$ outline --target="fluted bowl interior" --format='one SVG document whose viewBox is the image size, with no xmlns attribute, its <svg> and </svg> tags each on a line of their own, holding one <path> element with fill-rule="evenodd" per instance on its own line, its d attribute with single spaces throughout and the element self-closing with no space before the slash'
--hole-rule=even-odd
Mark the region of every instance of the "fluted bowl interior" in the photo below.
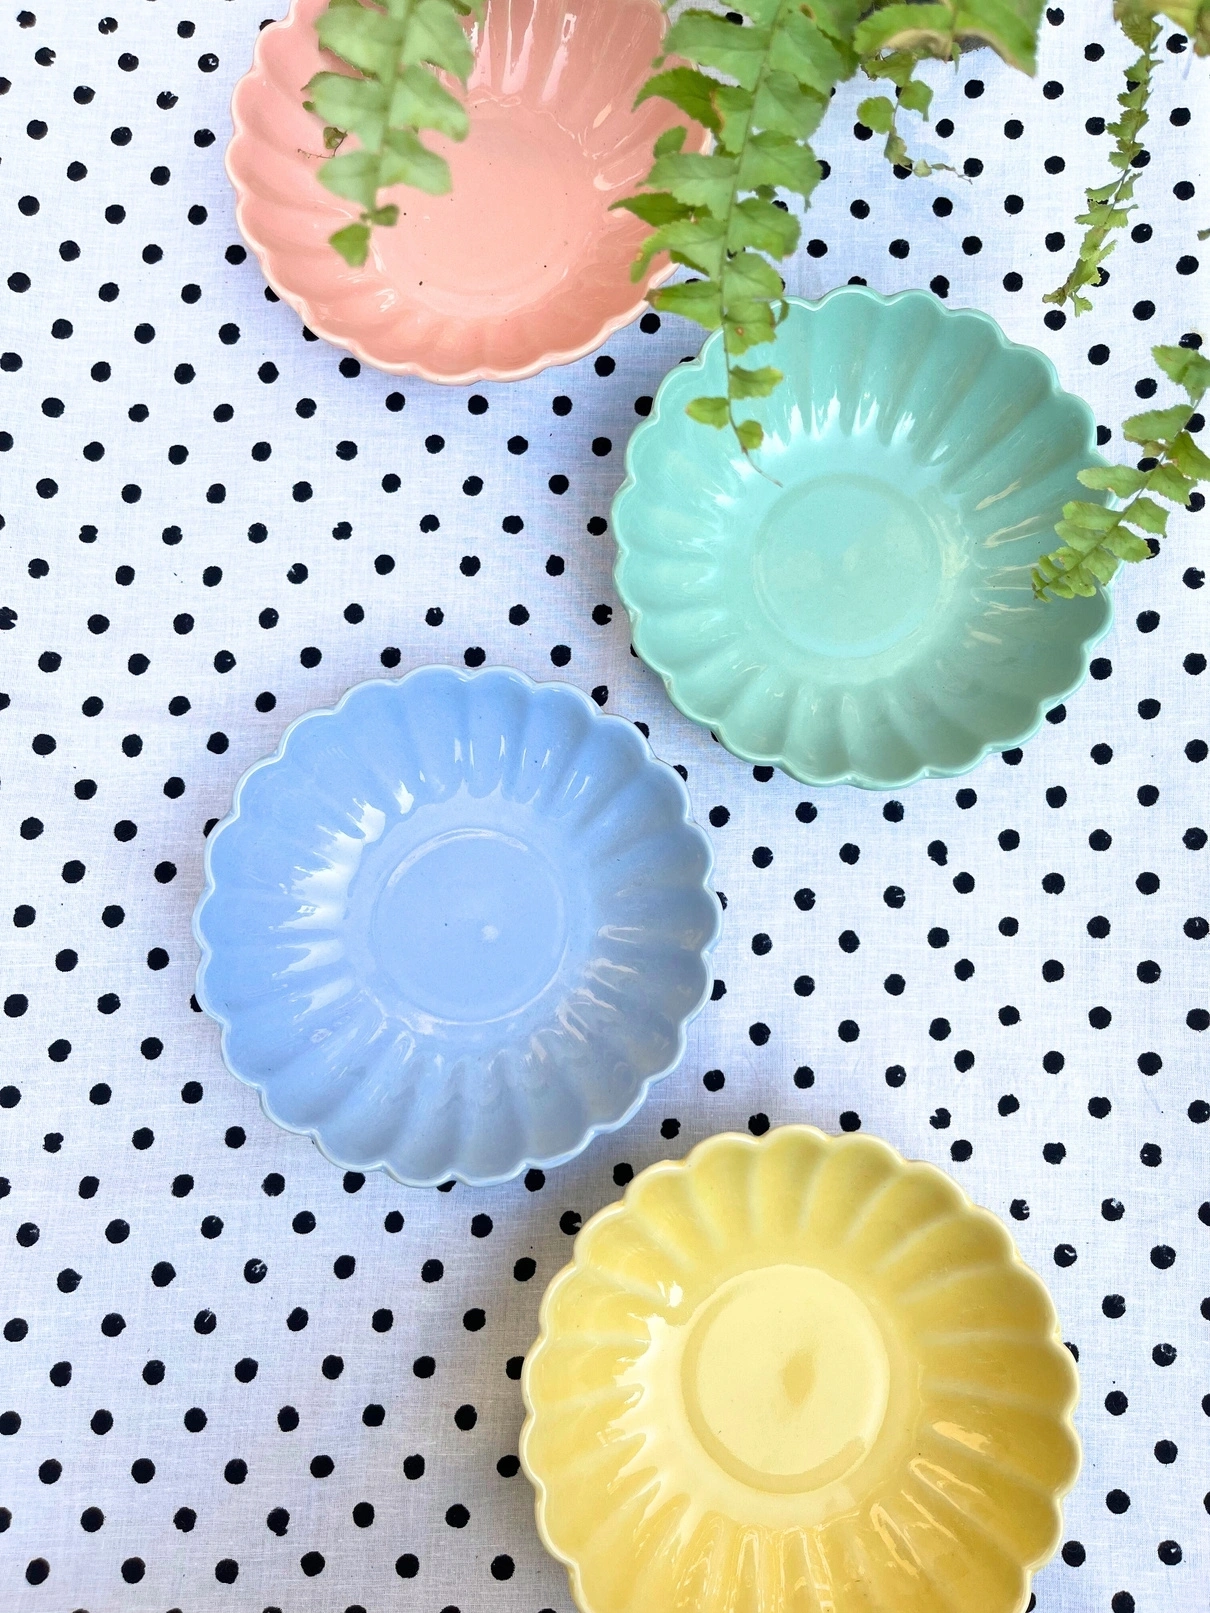
<svg viewBox="0 0 1210 1613">
<path fill-rule="evenodd" d="M 193 920 L 201 951 L 197 999 L 223 1026 L 223 1054 L 231 1071 L 260 1091 L 265 1112 L 288 1129 L 310 1134 L 329 1157 L 346 1168 L 384 1168 L 401 1181 L 423 1186 L 453 1178 L 482 1184 L 569 1159 L 598 1132 L 621 1124 L 683 1053 L 685 1026 L 710 995 L 709 954 L 720 928 L 708 840 L 690 819 L 685 786 L 629 722 L 603 715 L 579 690 L 498 668 L 476 673 L 427 666 L 402 679 L 359 684 L 334 709 L 306 714 L 288 729 L 277 753 L 252 767 L 237 787 L 233 810 L 207 842 L 207 883 Z"/>
<path fill-rule="evenodd" d="M 1020 745 L 1085 677 L 1092 648 L 1111 624 L 1108 594 L 1058 604 L 1034 599 L 1029 568 L 1059 542 L 1053 529 L 1067 499 L 1090 496 L 1076 479 L 1080 468 L 1101 463 L 1088 405 L 1062 390 L 1045 355 L 1009 342 L 991 319 L 913 291 L 885 297 L 861 287 L 843 287 L 814 304 L 794 299 L 773 343 L 753 355 L 782 369 L 785 379 L 769 398 L 737 409 L 763 423 L 765 445 L 746 457 L 734 433 L 697 424 L 684 411 L 691 398 L 727 391 L 720 337 L 710 337 L 696 362 L 674 369 L 628 445 L 627 477 L 613 504 L 617 587 L 630 612 L 636 651 L 662 677 L 675 704 L 746 760 L 777 765 L 804 782 L 885 788 L 968 770 L 990 752 Z"/>
<path fill-rule="evenodd" d="M 713 1136 L 683 1160 L 652 1165 L 578 1234 L 572 1261 L 549 1285 L 522 1378 L 527 1414 L 520 1445 L 545 1546 L 566 1565 L 581 1613 L 940 1613 L 1025 1613 L 1032 1572 L 1054 1552 L 1061 1534 L 1060 1500 L 1076 1479 L 1080 1453 L 1071 1418 L 1079 1384 L 1045 1286 L 1020 1260 L 1001 1222 L 972 1204 L 947 1175 L 863 1134 L 829 1137 L 809 1126 L 788 1126 L 754 1137 Z"/>
<path fill-rule="evenodd" d="M 424 140 L 451 165 L 452 191 L 439 197 L 398 185 L 379 195 L 401 207 L 397 225 L 375 228 L 366 265 L 352 269 L 327 242 L 330 235 L 359 217 L 359 206 L 324 189 L 315 174 L 325 155 L 322 120 L 304 110 L 302 88 L 317 71 L 343 68 L 319 46 L 313 22 L 329 0 L 293 0 L 289 15 L 259 33 L 252 70 L 235 87 L 227 169 L 237 192 L 237 220 L 272 285 L 315 332 L 381 369 L 446 382 L 519 378 L 584 355 L 641 312 L 646 290 L 671 272 L 665 256 L 636 285 L 628 272 L 647 229 L 627 212 L 610 212 L 610 204 L 635 190 L 650 166 L 653 141 L 680 117 L 665 101 L 632 105 L 658 51 L 666 22 L 658 0 L 487 0 L 485 21 L 472 29 L 476 60 L 465 96 L 471 131 L 463 143 L 427 132 Z"/>
</svg>

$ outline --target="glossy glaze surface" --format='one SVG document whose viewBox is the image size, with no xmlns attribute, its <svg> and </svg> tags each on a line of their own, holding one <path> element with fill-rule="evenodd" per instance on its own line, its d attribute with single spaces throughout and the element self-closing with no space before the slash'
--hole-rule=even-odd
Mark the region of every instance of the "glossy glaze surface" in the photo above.
<svg viewBox="0 0 1210 1613">
<path fill-rule="evenodd" d="M 573 1596 L 586 1613 L 1024 1613 L 1031 1573 L 1055 1551 L 1061 1531 L 1060 1500 L 1075 1480 L 1080 1454 L 1071 1419 L 1079 1385 L 1046 1288 L 1020 1260 L 1004 1227 L 933 1166 L 908 1162 L 877 1138 L 787 1125 L 758 1139 L 729 1133 L 706 1140 L 684 1160 L 653 1165 L 578 1234 L 572 1262 L 550 1283 L 522 1380 L 527 1410 L 520 1455 L 537 1493 L 537 1524 L 546 1547 L 568 1566 Z"/>
<path fill-rule="evenodd" d="M 748 461 L 732 432 L 702 427 L 683 412 L 691 397 L 725 391 L 720 337 L 711 336 L 697 361 L 672 370 L 627 449 L 627 479 L 613 502 L 617 588 L 631 615 L 635 649 L 663 678 L 674 703 L 743 759 L 777 765 L 803 782 L 885 788 L 966 771 L 990 752 L 1021 744 L 1086 675 L 1090 652 L 1113 620 L 1108 595 L 1057 604 L 1033 600 L 1028 569 L 1058 542 L 1053 529 L 1066 500 L 1089 496 L 1076 480 L 1077 470 L 1099 462 L 1091 411 L 1062 389 L 1043 354 L 1008 342 L 990 317 L 950 309 L 921 291 L 885 297 L 861 287 L 843 287 L 814 304 L 795 299 L 774 343 L 753 362 L 774 362 L 787 377 L 773 395 L 750 408 L 766 429 L 765 445 Z"/>
<path fill-rule="evenodd" d="M 358 205 L 331 194 L 314 176 L 323 154 L 321 120 L 303 110 L 301 88 L 318 70 L 342 65 L 319 48 L 313 24 L 328 0 L 294 0 L 287 18 L 259 34 L 252 68 L 234 91 L 227 169 L 237 192 L 237 220 L 270 282 L 315 332 L 381 369 L 449 382 L 519 378 L 584 355 L 642 312 L 644 292 L 671 272 L 664 257 L 638 285 L 629 280 L 630 265 L 647 230 L 631 216 L 608 208 L 635 188 L 650 166 L 653 139 L 679 118 L 669 104 L 654 99 L 632 112 L 632 102 L 658 50 L 665 22 L 657 0 L 609 0 L 608 6 L 573 0 L 488 0 L 485 24 L 475 30 L 477 57 L 466 95 L 471 131 L 463 143 L 425 134 L 452 167 L 452 192 L 435 198 L 401 185 L 379 195 L 402 209 L 396 227 L 375 229 L 366 265 L 351 269 L 327 243 L 328 236 L 359 215 Z"/>
<path fill-rule="evenodd" d="M 710 996 L 709 954 L 720 930 L 708 839 L 690 820 L 687 793 L 674 770 L 654 758 L 638 731 L 565 684 L 536 684 L 506 668 L 474 673 L 427 666 L 400 680 L 359 684 L 334 709 L 306 714 L 288 729 L 277 752 L 243 775 L 230 813 L 206 843 L 207 884 L 193 921 L 200 947 L 197 999 L 223 1026 L 223 1055 L 232 1072 L 259 1090 L 266 1113 L 288 1129 L 309 1133 L 335 1163 L 360 1170 L 381 1167 L 408 1184 L 500 1181 L 533 1164 L 548 1166 L 572 1157 L 598 1132 L 622 1124 L 683 1053 L 685 1026 Z"/>
</svg>

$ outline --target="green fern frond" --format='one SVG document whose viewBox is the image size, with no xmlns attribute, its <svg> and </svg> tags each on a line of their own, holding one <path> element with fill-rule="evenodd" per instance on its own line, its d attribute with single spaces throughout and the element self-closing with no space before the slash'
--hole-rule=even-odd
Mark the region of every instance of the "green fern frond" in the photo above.
<svg viewBox="0 0 1210 1613">
<path fill-rule="evenodd" d="M 772 393 L 782 377 L 774 367 L 741 368 L 736 362 L 751 348 L 770 342 L 786 310 L 783 279 L 774 264 L 794 253 L 801 230 L 782 197 L 791 193 L 808 202 L 823 173 L 808 141 L 827 112 L 834 88 L 863 65 L 869 77 L 895 83 L 897 105 L 882 97 L 863 103 L 859 116 L 887 135 L 887 155 L 896 162 L 912 163 L 895 123 L 898 107 L 926 115 L 932 92 L 911 73 L 924 55 L 951 59 L 969 42 L 989 43 L 1009 63 L 1032 73 L 1042 0 L 966 0 L 965 4 L 876 4 L 862 20 L 859 0 L 737 0 L 729 16 L 694 8 L 682 12 L 670 29 L 656 71 L 635 102 L 659 95 L 715 137 L 709 154 L 685 152 L 686 128 L 661 138 L 642 193 L 614 204 L 633 212 L 653 229 L 633 267 L 637 279 L 661 251 L 701 278 L 664 287 L 649 295 L 655 308 L 687 317 L 709 330 L 722 329 L 727 378 L 727 397 L 694 400 L 689 412 L 705 425 L 734 428 L 747 453 L 764 441 L 758 421 L 736 419 L 735 404 Z M 914 163 L 917 173 L 933 171 L 926 163 Z"/>
<path fill-rule="evenodd" d="M 907 2 L 875 5 L 856 30 L 854 45 L 862 59 L 889 51 L 906 51 L 950 61 L 969 46 L 989 45 L 1011 66 L 1030 75 L 1035 71 L 1037 39 L 1044 0 L 948 0 L 935 4 Z"/>
<path fill-rule="evenodd" d="M 792 254 L 799 240 L 799 224 L 778 199 L 779 190 L 809 198 L 822 173 L 808 140 L 826 113 L 833 85 L 851 76 L 857 65 L 851 42 L 857 12 L 849 0 L 822 0 L 810 8 L 797 0 L 738 0 L 737 21 L 697 8 L 683 12 L 669 30 L 663 49 L 680 64 L 657 72 L 641 89 L 635 105 L 656 95 L 714 134 L 714 149 L 708 154 L 684 152 L 685 128 L 660 138 L 643 193 L 616 203 L 653 226 L 632 271 L 637 278 L 661 251 L 702 278 L 663 287 L 649 297 L 657 310 L 679 313 L 710 330 L 722 328 L 728 395 L 693 400 L 690 416 L 719 429 L 731 425 L 747 453 L 760 446 L 764 436 L 758 421 L 736 419 L 735 403 L 769 395 L 783 378 L 773 366 L 745 367 L 736 363 L 749 349 L 770 342 L 785 311 L 784 282 L 771 261 Z"/>
<path fill-rule="evenodd" d="M 434 130 L 458 141 L 466 137 L 468 122 L 462 103 L 440 83 L 435 73 L 442 69 L 465 84 L 474 61 L 462 18 L 482 16 L 485 0 L 383 0 L 382 10 L 357 0 L 333 0 L 314 22 L 321 45 L 355 69 L 359 76 L 327 71 L 315 75 L 305 88 L 305 107 L 325 119 L 324 147 L 335 153 L 318 169 L 318 178 L 331 192 L 362 204 L 360 219 L 330 236 L 330 243 L 354 268 L 366 262 L 372 226 L 396 224 L 399 208 L 377 203 L 380 189 L 404 183 L 434 195 L 450 191 L 449 164 L 422 142 L 421 130 Z M 360 149 L 340 152 L 347 134 L 355 134 Z"/>
<path fill-rule="evenodd" d="M 1126 225 L 1135 205 L 1133 199 L 1138 170 L 1132 165 L 1143 150 L 1141 134 L 1149 119 L 1148 107 L 1157 60 L 1156 48 L 1161 30 L 1154 8 L 1134 0 L 1115 0 L 1114 12 L 1129 40 L 1140 48 L 1140 56 L 1126 69 L 1124 90 L 1117 98 L 1122 111 L 1117 121 L 1108 125 L 1108 131 L 1114 138 L 1114 148 L 1109 157 L 1110 164 L 1119 171 L 1119 177 L 1106 185 L 1086 190 L 1087 210 L 1075 220 L 1086 227 L 1075 264 L 1064 283 L 1043 297 L 1044 302 L 1060 306 L 1070 302 L 1074 316 L 1090 310 L 1093 304 L 1083 290 L 1101 283 L 1101 265 L 1116 247 L 1115 233 Z"/>
<path fill-rule="evenodd" d="M 899 52 L 891 57 L 862 62 L 863 71 L 871 78 L 891 77 L 897 86 L 895 100 L 885 96 L 867 98 L 858 105 L 857 113 L 859 121 L 877 133 L 885 135 L 884 156 L 896 171 L 904 170 L 918 177 L 927 177 L 938 172 L 958 172 L 950 165 L 912 157 L 898 125 L 898 113 L 904 109 L 916 112 L 927 122 L 933 92 L 929 86 L 911 76 L 918 58 L 914 53 Z"/>
<path fill-rule="evenodd" d="M 1210 386 L 1210 362 L 1194 348 L 1158 346 L 1151 350 L 1159 368 L 1188 394 L 1188 403 L 1134 415 L 1123 423 L 1125 438 L 1143 449 L 1145 469 L 1126 466 L 1096 467 L 1079 472 L 1079 480 L 1087 487 L 1108 492 L 1127 502 L 1117 511 L 1089 501 L 1073 501 L 1064 506 L 1062 519 L 1055 528 L 1064 545 L 1042 558 L 1032 572 L 1033 592 L 1038 599 L 1088 596 L 1113 577 L 1122 561 L 1145 561 L 1153 552 L 1147 537 L 1164 537 L 1169 511 L 1155 500 L 1186 506 L 1198 482 L 1210 479 L 1210 459 L 1195 442 L 1188 428 Z"/>
</svg>

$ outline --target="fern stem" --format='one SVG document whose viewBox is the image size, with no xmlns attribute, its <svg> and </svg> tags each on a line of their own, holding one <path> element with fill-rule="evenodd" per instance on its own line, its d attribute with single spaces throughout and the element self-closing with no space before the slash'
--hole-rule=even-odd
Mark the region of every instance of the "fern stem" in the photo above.
<svg viewBox="0 0 1210 1613">
<path fill-rule="evenodd" d="M 1120 157 L 1121 175 L 1109 198 L 1097 199 L 1092 190 L 1086 192 L 1088 224 L 1073 268 L 1063 284 L 1044 296 L 1043 301 L 1060 306 L 1070 300 L 1075 318 L 1092 307 L 1090 300 L 1079 295 L 1082 287 L 1100 284 L 1101 262 L 1113 249 L 1114 242 L 1106 248 L 1105 243 L 1113 229 L 1122 227 L 1124 219 L 1113 221 L 1115 211 L 1130 211 L 1137 172 L 1131 164 L 1143 147 L 1137 137 L 1148 120 L 1148 108 L 1152 85 L 1152 75 L 1157 65 L 1156 47 L 1161 30 L 1158 18 L 1149 17 L 1139 57 L 1126 71 L 1127 95 L 1142 87 L 1136 108 L 1123 107 L 1119 126 L 1130 119 L 1132 123 L 1131 135 L 1119 134 L 1114 155 Z M 1095 222 L 1098 213 L 1108 220 L 1104 224 Z"/>
</svg>

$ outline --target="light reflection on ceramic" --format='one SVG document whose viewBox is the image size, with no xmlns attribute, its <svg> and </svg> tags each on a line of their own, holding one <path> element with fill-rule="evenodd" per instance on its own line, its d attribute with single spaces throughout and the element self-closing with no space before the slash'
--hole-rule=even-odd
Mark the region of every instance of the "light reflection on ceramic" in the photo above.
<svg viewBox="0 0 1210 1613">
<path fill-rule="evenodd" d="M 666 128 L 685 121 L 668 103 L 653 99 L 633 110 L 633 101 L 658 51 L 666 22 L 656 0 L 488 0 L 485 23 L 475 29 L 476 63 L 465 96 L 471 128 L 463 143 L 427 131 L 425 141 L 451 164 L 452 192 L 436 197 L 399 185 L 379 194 L 402 209 L 397 225 L 375 229 L 367 264 L 353 269 L 328 245 L 328 236 L 359 216 L 361 207 L 326 190 L 314 175 L 324 155 L 322 120 L 302 109 L 302 88 L 317 71 L 340 69 L 338 59 L 320 51 L 313 24 L 329 0 L 294 0 L 287 18 L 258 34 L 252 68 L 235 88 L 232 104 L 234 133 L 225 162 L 237 196 L 237 219 L 269 282 L 313 331 L 380 369 L 445 382 L 516 379 L 583 356 L 643 312 L 645 292 L 672 272 L 665 255 L 635 284 L 629 268 L 648 230 L 629 213 L 609 211 L 611 203 L 635 191 L 650 167 L 652 143 Z M 700 149 L 709 137 L 694 129 Z"/>
<path fill-rule="evenodd" d="M 674 703 L 745 760 L 776 765 L 804 782 L 884 788 L 965 772 L 991 752 L 1022 744 L 1086 676 L 1090 653 L 1113 619 L 1108 595 L 1050 604 L 1033 600 L 1028 568 L 1059 542 L 1053 530 L 1065 500 L 1090 497 L 1076 471 L 1100 460 L 1089 407 L 1063 390 L 1044 355 L 1009 342 L 991 319 L 913 291 L 884 297 L 863 287 L 843 287 L 814 304 L 795 299 L 773 345 L 756 356 L 781 368 L 787 378 L 770 398 L 744 409 L 764 424 L 766 445 L 747 461 L 732 432 L 701 427 L 683 413 L 691 397 L 725 391 L 720 337 L 710 337 L 697 360 L 671 371 L 627 447 L 627 479 L 613 502 L 617 587 L 631 614 L 634 648 L 663 679 Z"/>
<path fill-rule="evenodd" d="M 329 1158 L 347 1168 L 378 1168 L 414 1186 L 455 1178 L 480 1185 L 567 1160 L 598 1133 L 622 1124 L 682 1055 L 686 1025 L 710 996 L 709 956 L 720 927 L 709 840 L 691 821 L 686 789 L 629 722 L 602 714 L 580 691 L 560 683 L 535 685 L 516 671 L 425 667 L 400 680 L 357 685 L 334 710 L 308 713 L 289 727 L 276 754 L 254 765 L 238 784 L 231 813 L 208 839 L 205 891 L 195 912 L 199 1003 L 223 1025 L 223 1055 L 232 1072 L 259 1090 L 267 1115 L 289 1129 L 310 1134 Z"/>
<path fill-rule="evenodd" d="M 1071 1419 L 1079 1384 L 1044 1284 L 1020 1260 L 1004 1227 L 934 1166 L 907 1162 L 885 1142 L 858 1133 L 831 1138 L 809 1126 L 784 1126 L 758 1139 L 734 1134 L 711 1137 L 685 1159 L 652 1165 L 578 1234 L 571 1263 L 550 1283 L 522 1378 L 527 1414 L 520 1445 L 544 1545 L 568 1567 L 574 1600 L 587 1613 L 1025 1613 L 1032 1573 L 1054 1552 L 1061 1534 L 1060 1500 L 1075 1481 L 1081 1455 Z"/>
</svg>

